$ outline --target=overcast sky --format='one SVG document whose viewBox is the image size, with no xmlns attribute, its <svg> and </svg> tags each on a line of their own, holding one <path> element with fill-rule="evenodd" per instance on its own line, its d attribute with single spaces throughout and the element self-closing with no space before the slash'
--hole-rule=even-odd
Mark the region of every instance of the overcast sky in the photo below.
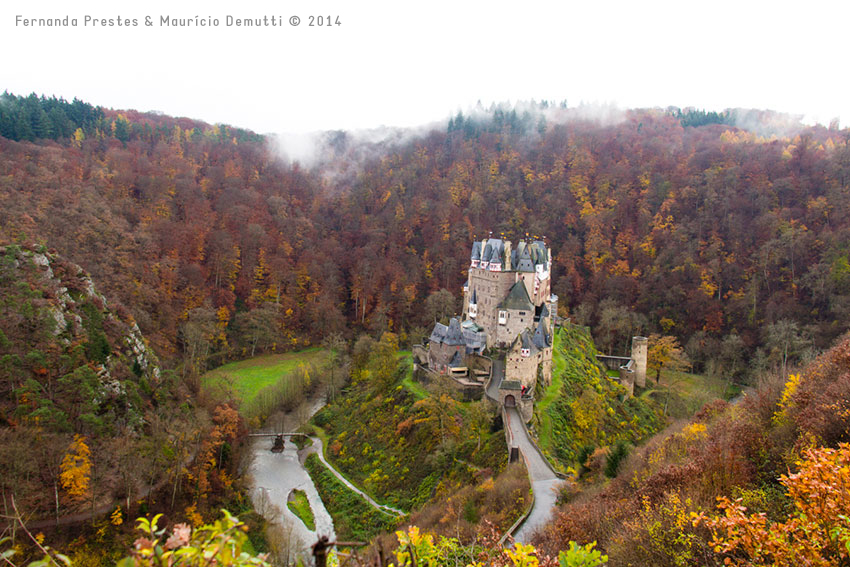
<svg viewBox="0 0 850 567">
<path fill-rule="evenodd" d="M 120 109 L 150 110 L 249 128 L 261 133 L 419 125 L 443 119 L 474 104 L 534 99 L 586 103 L 614 103 L 621 107 L 691 106 L 716 110 L 731 107 L 770 109 L 799 114 L 824 123 L 840 115 L 844 127 L 850 125 L 850 79 L 847 72 L 849 4 L 843 1 L 612 1 L 510 2 L 463 0 L 418 2 L 338 0 L 125 1 L 79 0 L 5 0 L 0 9 L 0 87 L 16 94 L 44 93 Z M 78 18 L 78 27 L 27 27 L 15 24 L 18 15 L 27 18 Z M 219 19 L 219 27 L 160 27 L 160 17 Z M 227 18 L 281 17 L 282 27 L 227 27 Z M 137 19 L 138 27 L 84 26 L 86 17 Z M 329 16 L 341 25 L 309 28 L 310 16 Z M 288 22 L 293 15 L 302 19 L 297 27 Z M 144 25 L 148 15 L 155 25 Z"/>
</svg>

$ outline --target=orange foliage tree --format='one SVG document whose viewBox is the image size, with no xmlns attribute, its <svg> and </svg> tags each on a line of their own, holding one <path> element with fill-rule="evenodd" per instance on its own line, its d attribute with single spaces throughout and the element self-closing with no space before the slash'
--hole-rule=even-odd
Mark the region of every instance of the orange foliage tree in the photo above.
<svg viewBox="0 0 850 567">
<path fill-rule="evenodd" d="M 780 478 L 795 506 L 794 512 L 782 521 L 770 522 L 764 513 L 747 515 L 739 500 L 733 501 L 721 496 L 718 506 L 724 514 L 711 517 L 700 515 L 694 519 L 695 524 L 704 524 L 712 531 L 714 551 L 725 556 L 725 564 L 742 566 L 781 565 L 835 566 L 848 564 L 850 560 L 850 444 L 841 444 L 837 449 L 818 448 L 805 451 L 805 458 L 797 463 L 801 469 L 795 474 L 784 475 Z"/>
</svg>

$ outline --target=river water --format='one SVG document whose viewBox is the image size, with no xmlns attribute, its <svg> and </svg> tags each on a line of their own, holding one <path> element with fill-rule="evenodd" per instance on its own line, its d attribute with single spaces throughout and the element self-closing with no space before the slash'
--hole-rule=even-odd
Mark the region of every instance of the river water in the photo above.
<svg viewBox="0 0 850 567">
<path fill-rule="evenodd" d="M 322 535 L 328 536 L 332 542 L 336 537 L 331 517 L 325 508 L 310 477 L 299 461 L 298 451 L 293 443 L 287 438 L 284 451 L 280 453 L 270 452 L 273 441 L 273 437 L 254 437 L 251 446 L 251 462 L 247 471 L 254 506 L 272 525 L 269 536 L 271 545 L 279 547 L 291 560 L 302 556 L 309 565 L 313 557 L 308 558 L 310 547 Z M 259 432 L 294 432 L 324 405 L 324 392 L 316 395 L 296 411 L 273 415 Z M 315 518 L 315 531 L 311 531 L 287 508 L 287 497 L 293 489 L 303 490 L 306 494 Z"/>
</svg>

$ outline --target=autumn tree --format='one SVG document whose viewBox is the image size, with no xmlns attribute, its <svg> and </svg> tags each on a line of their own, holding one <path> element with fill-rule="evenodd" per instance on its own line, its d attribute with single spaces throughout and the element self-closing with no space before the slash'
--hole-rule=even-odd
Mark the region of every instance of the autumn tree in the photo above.
<svg viewBox="0 0 850 567">
<path fill-rule="evenodd" d="M 441 289 L 433 292 L 426 298 L 424 308 L 425 319 L 429 325 L 443 320 L 457 313 L 455 297 L 451 292 L 445 289 Z"/>
<path fill-rule="evenodd" d="M 794 320 L 782 319 L 767 326 L 765 333 L 765 344 L 768 352 L 769 360 L 773 360 L 775 365 L 779 366 L 783 375 L 787 374 L 787 368 L 789 360 L 798 361 L 802 358 L 809 343 L 805 335 Z"/>
<path fill-rule="evenodd" d="M 630 338 L 641 331 L 645 324 L 645 317 L 638 313 L 631 311 L 623 305 L 612 299 L 604 299 L 598 306 L 599 321 L 595 335 L 601 349 L 613 355 L 617 347 L 625 348 Z"/>
<path fill-rule="evenodd" d="M 369 388 L 377 392 L 384 391 L 393 381 L 398 364 L 398 337 L 392 333 L 386 332 L 381 335 L 381 340 L 377 342 L 361 338 L 355 345 L 353 354 L 356 359 L 365 356 L 365 365 L 360 367 L 359 374 L 359 380 L 369 384 Z"/>
<path fill-rule="evenodd" d="M 238 345 L 242 347 L 243 356 L 247 355 L 253 357 L 258 348 L 263 349 L 273 344 L 280 334 L 278 329 L 279 325 L 280 305 L 272 302 L 264 302 L 252 310 L 237 313 L 233 322 L 233 331 Z"/>
<path fill-rule="evenodd" d="M 61 485 L 71 499 L 79 501 L 87 498 L 90 493 L 90 485 L 92 474 L 92 462 L 91 451 L 86 443 L 86 439 L 80 435 L 75 435 L 74 439 L 69 446 L 60 466 L 60 479 Z"/>
<path fill-rule="evenodd" d="M 217 317 L 215 311 L 207 308 L 195 308 L 189 312 L 181 330 L 184 343 L 184 351 L 187 359 L 184 365 L 184 377 L 187 369 L 194 374 L 206 370 L 206 361 L 212 349 L 217 332 Z"/>
<path fill-rule="evenodd" d="M 647 369 L 656 373 L 656 383 L 660 383 L 660 375 L 662 368 L 677 371 L 681 371 L 689 369 L 691 365 L 686 354 L 676 338 L 672 336 L 663 336 L 656 334 L 652 334 L 649 338 Z"/>
<path fill-rule="evenodd" d="M 840 444 L 838 448 L 816 448 L 805 450 L 803 459 L 798 462 L 798 473 L 783 475 L 779 478 L 794 506 L 788 516 L 778 521 L 771 522 L 764 513 L 748 514 L 741 501 L 720 497 L 718 507 L 723 515 L 701 515 L 694 523 L 706 525 L 712 531 L 714 551 L 723 555 L 725 564 L 746 567 L 766 565 L 792 565 L 831 566 L 846 565 L 850 559 L 850 528 L 846 519 L 850 516 L 850 444 Z"/>
<path fill-rule="evenodd" d="M 350 362 L 350 358 L 347 351 L 347 344 L 343 336 L 339 333 L 333 333 L 325 337 L 322 342 L 322 346 L 328 351 L 327 359 L 328 373 L 327 377 L 328 397 L 329 401 L 335 399 L 337 391 L 344 377 Z"/>
<path fill-rule="evenodd" d="M 424 424 L 440 437 L 441 444 L 445 444 L 448 440 L 457 438 L 460 432 L 460 421 L 459 411 L 460 405 L 448 392 L 432 394 L 418 401 L 412 406 L 417 413 L 417 417 L 414 421 L 415 424 Z"/>
</svg>

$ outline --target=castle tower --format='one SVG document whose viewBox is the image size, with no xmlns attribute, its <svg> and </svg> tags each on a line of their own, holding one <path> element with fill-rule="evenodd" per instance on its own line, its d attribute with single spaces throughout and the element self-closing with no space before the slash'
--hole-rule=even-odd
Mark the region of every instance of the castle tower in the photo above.
<svg viewBox="0 0 850 567">
<path fill-rule="evenodd" d="M 634 361 L 634 385 L 644 388 L 646 387 L 646 379 L 648 352 L 648 340 L 646 337 L 634 336 L 632 343 L 632 352 L 631 356 Z"/>
</svg>

